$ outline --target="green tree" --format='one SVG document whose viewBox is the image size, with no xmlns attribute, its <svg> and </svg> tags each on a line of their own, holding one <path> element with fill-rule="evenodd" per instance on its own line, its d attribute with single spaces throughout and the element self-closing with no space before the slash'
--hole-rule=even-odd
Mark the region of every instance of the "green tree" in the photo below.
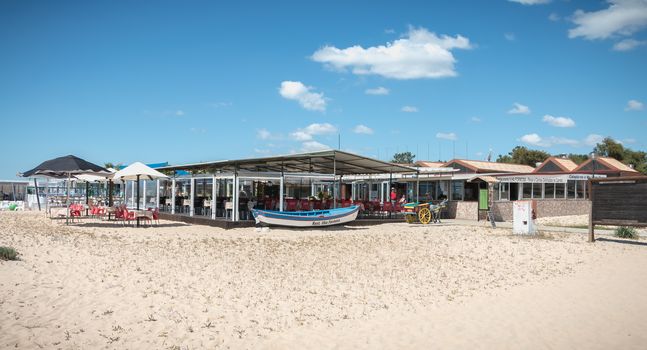
<svg viewBox="0 0 647 350">
<path fill-rule="evenodd" d="M 585 154 L 575 154 L 571 153 L 566 156 L 566 157 L 571 160 L 575 163 L 579 165 L 580 164 L 587 160 L 588 160 L 589 156 Z"/>
<path fill-rule="evenodd" d="M 611 137 L 606 137 L 601 142 L 596 145 L 593 151 L 596 154 L 601 156 L 610 157 L 618 160 L 623 162 L 625 155 L 625 150 L 623 145 L 615 141 Z"/>
<path fill-rule="evenodd" d="M 401 164 L 412 164 L 414 163 L 415 155 L 410 152 L 403 152 L 399 153 L 395 153 L 391 162 Z"/>
<path fill-rule="evenodd" d="M 551 156 L 546 152 L 538 150 L 530 150 L 523 146 L 516 146 L 513 150 L 506 155 L 499 155 L 496 161 L 500 163 L 511 163 L 528 165 L 534 167 L 538 163 L 542 162 Z"/>
<path fill-rule="evenodd" d="M 647 153 L 643 151 L 635 151 L 629 148 L 624 147 L 621 143 L 617 142 L 609 137 L 607 137 L 596 145 L 593 151 L 597 155 L 614 158 L 626 164 L 630 164 L 638 171 L 644 174 L 647 174 Z"/>
</svg>

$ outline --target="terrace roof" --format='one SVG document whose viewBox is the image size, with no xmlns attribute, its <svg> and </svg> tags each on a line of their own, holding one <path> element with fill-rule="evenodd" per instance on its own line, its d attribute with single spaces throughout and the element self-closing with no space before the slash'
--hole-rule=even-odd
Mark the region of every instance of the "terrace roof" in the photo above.
<svg viewBox="0 0 647 350">
<path fill-rule="evenodd" d="M 416 169 L 371 158 L 339 150 L 326 150 L 322 151 L 248 159 L 214 161 L 161 167 L 156 170 L 163 171 L 174 171 L 178 170 L 216 172 L 231 172 L 241 170 L 255 172 L 284 172 L 311 173 L 347 175 L 393 173 L 415 173 Z"/>
</svg>

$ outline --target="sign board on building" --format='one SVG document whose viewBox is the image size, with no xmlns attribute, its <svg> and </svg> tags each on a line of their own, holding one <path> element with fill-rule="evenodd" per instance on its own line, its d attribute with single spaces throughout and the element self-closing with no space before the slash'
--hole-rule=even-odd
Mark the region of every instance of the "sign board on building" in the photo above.
<svg viewBox="0 0 647 350">
<path fill-rule="evenodd" d="M 594 176 L 590 174 L 565 174 L 563 175 L 525 175 L 503 176 L 497 178 L 500 182 L 523 183 L 565 183 L 570 180 L 572 181 L 579 180 L 588 180 Z M 595 178 L 602 178 L 606 177 L 606 175 L 595 174 Z"/>
</svg>

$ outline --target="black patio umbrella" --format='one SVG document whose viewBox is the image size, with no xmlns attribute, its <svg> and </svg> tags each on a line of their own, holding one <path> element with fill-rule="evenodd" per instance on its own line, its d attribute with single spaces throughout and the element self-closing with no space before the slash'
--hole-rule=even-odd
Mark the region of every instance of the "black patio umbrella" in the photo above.
<svg viewBox="0 0 647 350">
<path fill-rule="evenodd" d="M 63 178 L 67 178 L 67 193 L 66 204 L 69 204 L 69 185 L 72 175 L 84 174 L 107 175 L 112 174 L 107 169 L 72 155 L 69 155 L 45 161 L 36 167 L 20 174 L 20 176 L 25 177 L 42 176 L 62 179 Z"/>
<path fill-rule="evenodd" d="M 45 176 L 57 178 L 64 178 L 78 174 L 84 174 L 109 175 L 110 171 L 98 165 L 89 162 L 85 160 L 72 155 L 70 155 L 45 161 L 36 167 L 21 174 L 22 177 Z"/>
</svg>

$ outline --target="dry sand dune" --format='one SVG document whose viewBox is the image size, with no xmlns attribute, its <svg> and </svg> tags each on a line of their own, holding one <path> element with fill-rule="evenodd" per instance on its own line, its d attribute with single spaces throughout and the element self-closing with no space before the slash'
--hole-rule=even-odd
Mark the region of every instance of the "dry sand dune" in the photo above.
<svg viewBox="0 0 647 350">
<path fill-rule="evenodd" d="M 276 230 L 257 232 L 253 229 L 226 230 L 166 222 L 154 228 L 126 228 L 95 222 L 66 227 L 35 213 L 0 213 L 0 245 L 14 246 L 22 255 L 19 262 L 0 262 L 0 347 L 73 349 L 80 348 L 314 348 L 428 348 L 435 343 L 447 347 L 491 344 L 509 348 L 557 346 L 574 343 L 560 342 L 565 337 L 586 338 L 599 329 L 617 330 L 617 321 L 636 321 L 636 314 L 622 318 L 613 307 L 635 305 L 634 310 L 646 310 L 644 292 L 621 304 L 596 298 L 613 296 L 615 292 L 647 287 L 644 274 L 636 275 L 647 262 L 647 246 L 607 242 L 587 244 L 582 236 L 557 234 L 539 239 L 508 236 L 508 231 L 471 227 L 388 224 L 371 227 L 332 228 L 325 230 Z M 566 318 L 555 317 L 571 300 L 553 298 L 563 288 L 565 294 L 580 293 L 579 285 L 606 286 L 592 277 L 611 278 L 614 288 L 592 288 L 590 296 L 597 314 L 575 312 Z M 576 334 L 554 331 L 564 324 L 580 322 L 593 325 Z M 540 327 L 533 329 L 511 327 L 508 320 L 522 324 L 527 313 Z M 625 349 L 645 341 L 644 334 L 621 339 Z M 507 338 L 496 337 L 503 328 L 513 333 Z"/>
</svg>

